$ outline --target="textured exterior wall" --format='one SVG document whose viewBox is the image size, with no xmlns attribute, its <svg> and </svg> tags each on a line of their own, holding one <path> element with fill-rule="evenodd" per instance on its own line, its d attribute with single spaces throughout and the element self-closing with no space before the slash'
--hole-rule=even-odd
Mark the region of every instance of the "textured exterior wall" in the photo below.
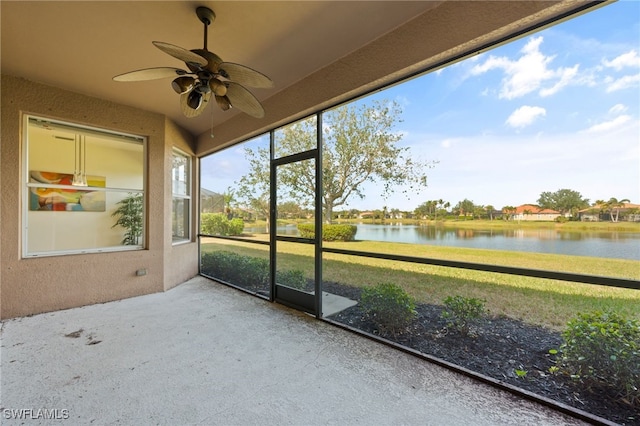
<svg viewBox="0 0 640 426">
<path fill-rule="evenodd" d="M 199 198 L 194 191 L 199 185 L 191 185 L 192 190 L 191 197 L 191 243 L 172 244 L 172 222 L 171 218 L 172 202 L 171 173 L 172 166 L 171 161 L 173 148 L 177 148 L 187 154 L 194 155 L 194 139 L 185 131 L 169 120 L 165 121 L 165 145 L 169 155 L 166 156 L 165 173 L 167 180 L 165 198 L 165 211 L 169 212 L 164 217 L 165 254 L 164 269 L 165 278 L 164 291 L 172 288 L 199 273 L 199 253 L 197 239 L 197 229 L 199 206 Z M 193 157 L 191 166 L 191 182 L 197 184 L 199 174 L 195 157 Z"/>
<path fill-rule="evenodd" d="M 115 300 L 165 290 L 197 274 L 197 243 L 171 247 L 171 192 L 169 176 L 172 145 L 191 153 L 192 137 L 167 124 L 164 116 L 151 113 L 35 83 L 20 78 L 2 75 L 2 131 L 0 180 L 2 184 L 0 208 L 0 318 L 9 318 Z M 20 176 L 22 165 L 21 155 L 23 114 L 30 114 L 117 131 L 131 133 L 147 137 L 147 250 L 58 256 L 21 259 L 22 205 Z M 147 276 L 136 276 L 135 271 L 142 268 L 147 269 Z M 171 129 L 171 138 L 166 138 L 167 127 Z"/>
</svg>

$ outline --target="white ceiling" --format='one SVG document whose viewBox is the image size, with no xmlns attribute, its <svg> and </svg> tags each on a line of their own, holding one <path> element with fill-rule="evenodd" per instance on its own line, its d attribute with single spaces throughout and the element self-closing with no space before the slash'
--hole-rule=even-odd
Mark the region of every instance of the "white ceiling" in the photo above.
<svg viewBox="0 0 640 426">
<path fill-rule="evenodd" d="M 208 6 L 218 17 L 209 28 L 208 49 L 226 61 L 239 63 L 263 72 L 275 81 L 275 89 L 252 89 L 253 94 L 263 101 L 318 70 L 367 44 L 426 11 L 438 6 L 443 1 L 221 1 L 194 2 L 190 1 L 1 1 L 1 72 L 71 91 L 166 115 L 195 136 L 208 132 L 212 125 L 212 111 L 215 126 L 240 113 L 233 110 L 223 112 L 214 104 L 198 118 L 184 118 L 179 107 L 179 96 L 170 88 L 171 79 L 137 82 L 114 82 L 111 77 L 133 70 L 154 67 L 171 67 L 184 68 L 184 64 L 153 46 L 151 41 L 162 41 L 188 49 L 203 48 L 204 27 L 195 14 L 196 6 Z"/>
</svg>

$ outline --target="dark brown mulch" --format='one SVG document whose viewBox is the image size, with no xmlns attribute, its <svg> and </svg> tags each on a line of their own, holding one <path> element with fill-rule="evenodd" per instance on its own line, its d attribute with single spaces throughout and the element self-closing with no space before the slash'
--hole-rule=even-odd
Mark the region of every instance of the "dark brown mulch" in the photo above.
<svg viewBox="0 0 640 426">
<path fill-rule="evenodd" d="M 589 391 L 566 375 L 549 373 L 549 367 L 554 365 L 555 356 L 549 353 L 549 349 L 558 349 L 562 341 L 559 333 L 509 318 L 491 317 L 476 324 L 468 337 L 448 328 L 446 323 L 441 317 L 442 307 L 434 305 L 421 304 L 417 306 L 418 317 L 405 333 L 393 335 L 379 331 L 358 305 L 331 316 L 332 320 L 383 338 L 515 386 L 623 425 L 640 425 L 640 414 L 637 407 L 632 407 L 603 392 Z M 360 301 L 360 289 L 325 281 L 322 290 Z M 527 371 L 525 377 L 518 377 L 516 370 Z"/>
</svg>

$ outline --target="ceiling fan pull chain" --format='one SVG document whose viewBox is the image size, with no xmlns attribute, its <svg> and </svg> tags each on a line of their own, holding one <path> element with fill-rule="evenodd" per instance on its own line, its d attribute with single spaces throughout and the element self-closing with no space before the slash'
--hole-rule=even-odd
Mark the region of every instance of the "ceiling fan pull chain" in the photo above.
<svg viewBox="0 0 640 426">
<path fill-rule="evenodd" d="M 211 139 L 213 139 L 213 108 L 211 108 Z"/>
</svg>

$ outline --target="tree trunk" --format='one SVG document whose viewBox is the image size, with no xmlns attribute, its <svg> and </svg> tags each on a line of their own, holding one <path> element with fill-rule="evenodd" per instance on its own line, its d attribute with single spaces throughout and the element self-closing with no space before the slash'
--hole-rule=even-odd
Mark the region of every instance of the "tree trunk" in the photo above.
<svg viewBox="0 0 640 426">
<path fill-rule="evenodd" d="M 332 220 L 332 216 L 333 206 L 332 204 L 327 203 L 325 210 L 325 223 L 330 224 Z"/>
</svg>

